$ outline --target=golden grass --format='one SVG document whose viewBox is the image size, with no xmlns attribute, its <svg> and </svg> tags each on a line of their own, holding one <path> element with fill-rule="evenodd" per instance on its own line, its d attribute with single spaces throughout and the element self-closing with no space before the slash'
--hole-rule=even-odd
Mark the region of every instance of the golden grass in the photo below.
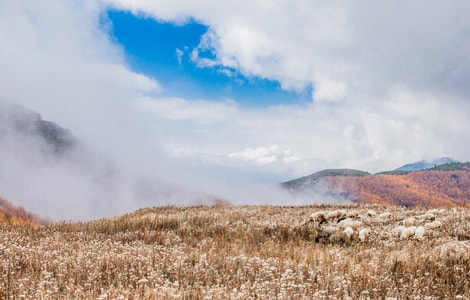
<svg viewBox="0 0 470 300">
<path fill-rule="evenodd" d="M 293 207 L 263 206 L 170 207 L 147 208 L 118 217 L 83 223 L 67 223 L 39 226 L 17 226 L 4 224 L 0 228 L 0 299 L 261 299 L 470 299 L 470 253 L 465 251 L 470 249 L 470 211 L 466 208 L 446 208 L 426 213 L 426 209 L 410 209 L 382 206 L 355 206 L 297 206 Z M 365 241 L 358 240 L 357 227 L 351 239 L 326 236 L 321 228 L 327 226 L 337 226 L 338 220 L 330 220 L 327 225 L 308 222 L 310 213 L 321 210 L 327 212 L 339 209 L 349 212 L 356 211 L 362 227 L 371 230 Z M 418 226 L 434 221 L 431 215 L 442 224 L 439 228 L 427 229 L 423 239 L 413 237 L 402 239 L 393 232 L 406 218 L 415 217 Z"/>
</svg>

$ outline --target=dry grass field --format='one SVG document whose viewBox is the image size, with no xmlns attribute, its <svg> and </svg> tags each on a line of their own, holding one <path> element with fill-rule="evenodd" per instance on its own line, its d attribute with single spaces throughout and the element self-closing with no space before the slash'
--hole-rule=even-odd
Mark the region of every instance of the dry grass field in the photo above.
<svg viewBox="0 0 470 300">
<path fill-rule="evenodd" d="M 83 223 L 66 223 L 36 226 L 0 225 L 0 299 L 281 299 L 470 299 L 470 212 L 469 208 L 408 209 L 399 207 L 350 205 L 352 206 L 297 206 L 293 207 L 263 206 L 168 207 L 148 208 L 123 216 Z"/>
</svg>

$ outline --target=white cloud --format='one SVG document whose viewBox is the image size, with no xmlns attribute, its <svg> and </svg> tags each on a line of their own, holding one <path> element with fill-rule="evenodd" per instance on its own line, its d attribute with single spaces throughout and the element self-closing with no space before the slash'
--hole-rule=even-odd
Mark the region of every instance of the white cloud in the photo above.
<svg viewBox="0 0 470 300">
<path fill-rule="evenodd" d="M 216 102 L 204 100 L 188 100 L 176 97 L 164 98 L 157 98 L 143 97 L 138 101 L 138 105 L 145 111 L 151 112 L 164 119 L 175 120 L 191 120 L 197 123 L 208 124 L 212 124 L 221 122 L 232 115 L 237 109 L 236 103 L 230 100 L 223 102 Z"/>
<path fill-rule="evenodd" d="M 176 48 L 175 51 L 175 55 L 178 61 L 179 65 L 183 64 L 182 63 L 182 58 L 184 54 L 183 50 L 182 50 L 178 48 Z"/>
<path fill-rule="evenodd" d="M 211 66 L 218 64 L 238 69 L 245 74 L 279 80 L 285 88 L 301 88 L 309 84 L 316 86 L 320 95 L 330 94 L 331 85 L 322 84 L 322 79 L 327 82 L 341 82 L 351 93 L 368 92 L 386 92 L 397 84 L 427 88 L 432 87 L 445 90 L 451 89 L 468 93 L 469 89 L 464 84 L 470 75 L 468 52 L 470 44 L 468 36 L 470 25 L 466 13 L 470 7 L 468 2 L 455 0 L 443 2 L 403 1 L 383 4 L 372 1 L 349 2 L 337 1 L 279 1 L 272 3 L 245 1 L 225 1 L 221 3 L 206 0 L 194 1 L 137 1 L 107 0 L 115 5 L 135 11 L 141 11 L 158 19 L 177 20 L 192 17 L 210 26 L 209 31 L 201 40 L 200 48 L 214 51 L 217 59 L 199 61 L 202 65 Z"/>
<path fill-rule="evenodd" d="M 259 165 L 264 165 L 280 161 L 286 163 L 293 162 L 301 159 L 292 154 L 290 150 L 283 150 L 277 145 L 273 145 L 268 147 L 248 148 L 243 150 L 239 152 L 227 154 L 229 158 L 234 159 L 245 161 L 252 162 Z"/>
<path fill-rule="evenodd" d="M 246 75 L 278 80 L 283 88 L 300 90 L 312 85 L 314 103 L 305 107 L 273 108 L 262 111 L 239 109 L 231 112 L 225 117 L 234 137 L 249 148 L 257 138 L 264 144 L 282 144 L 305 158 L 317 158 L 335 165 L 349 165 L 377 170 L 401 164 L 403 160 L 418 159 L 424 155 L 431 156 L 444 154 L 464 159 L 470 147 L 464 135 L 470 128 L 461 116 L 470 110 L 469 97 L 470 64 L 468 55 L 470 48 L 470 22 L 466 12 L 470 10 L 470 2 L 456 0 L 446 1 L 401 1 L 385 4 L 370 0 L 350 2 L 338 1 L 279 1 L 275 2 L 227 1 L 137 1 L 110 0 L 106 1 L 125 9 L 142 12 L 159 20 L 176 21 L 192 18 L 209 26 L 209 31 L 201 40 L 199 47 L 193 51 L 193 59 L 202 67 L 222 66 L 234 69 Z M 361 135 L 345 136 L 341 133 L 346 123 L 360 129 Z M 208 59 L 197 55 L 199 50 L 212 51 L 215 57 Z M 438 114 L 444 110 L 448 115 Z"/>
<path fill-rule="evenodd" d="M 346 88 L 347 84 L 343 82 L 335 81 L 328 78 L 320 78 L 315 81 L 316 82 L 315 87 L 313 94 L 315 101 L 336 101 L 341 100 L 344 96 L 346 92 Z"/>
<path fill-rule="evenodd" d="M 464 101 L 459 107 L 440 102 L 440 97 L 424 93 L 415 93 L 406 89 L 397 89 L 386 98 L 381 106 L 365 104 L 359 105 L 349 100 L 337 103 L 327 102 L 318 102 L 308 105 L 275 106 L 266 108 L 246 108 L 230 103 L 218 103 L 204 100 L 194 101 L 179 99 L 146 99 L 141 106 L 156 119 L 159 127 L 158 132 L 166 136 L 167 152 L 173 154 L 178 153 L 179 157 L 199 157 L 206 162 L 212 157 L 219 164 L 231 165 L 229 158 L 256 164 L 263 170 L 272 165 L 278 169 L 271 169 L 275 177 L 281 172 L 286 172 L 287 177 L 301 176 L 322 168 L 342 167 L 359 168 L 374 172 L 394 168 L 405 162 L 418 160 L 422 157 L 431 157 L 449 155 L 461 159 L 466 159 L 464 138 L 467 130 L 466 119 L 468 105 Z M 266 145 L 278 145 L 283 149 L 289 149 L 300 159 L 289 163 L 288 169 L 277 164 L 270 164 L 271 161 L 281 162 L 282 155 L 276 156 L 269 147 L 252 147 L 259 144 Z"/>
</svg>

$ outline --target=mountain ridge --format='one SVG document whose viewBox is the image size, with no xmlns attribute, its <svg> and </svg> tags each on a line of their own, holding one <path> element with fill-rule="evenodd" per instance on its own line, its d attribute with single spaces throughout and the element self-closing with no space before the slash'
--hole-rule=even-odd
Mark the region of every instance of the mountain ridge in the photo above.
<svg viewBox="0 0 470 300">
<path fill-rule="evenodd" d="M 470 205 L 470 163 L 450 162 L 429 169 L 412 171 L 396 170 L 360 176 L 319 176 L 319 174 L 329 174 L 322 171 L 296 179 L 279 184 L 295 196 L 309 197 L 323 195 L 329 198 L 333 197 L 355 203 L 363 203 L 390 204 L 410 207 L 421 206 L 439 206 Z M 307 182 L 306 178 L 310 176 L 316 179 Z M 368 172 L 356 170 L 357 174 L 364 174 Z"/>
<path fill-rule="evenodd" d="M 420 161 L 406 164 L 394 170 L 399 171 L 416 171 L 420 170 L 431 169 L 439 166 L 442 165 L 450 163 L 458 163 L 459 161 L 455 159 L 448 157 L 437 157 L 439 158 L 429 159 L 424 159 Z"/>
<path fill-rule="evenodd" d="M 0 103 L 0 137 L 7 136 L 15 136 L 18 138 L 28 139 L 35 138 L 40 141 L 55 154 L 62 154 L 72 149 L 77 143 L 77 141 L 70 131 L 51 121 L 44 120 L 40 114 L 31 110 L 15 104 L 4 103 Z"/>
<path fill-rule="evenodd" d="M 288 189 L 293 189 L 310 184 L 314 184 L 314 183 L 319 181 L 321 178 L 325 177 L 348 176 L 365 176 L 372 175 L 368 172 L 355 169 L 325 169 L 306 176 L 280 183 L 282 184 L 280 185 Z"/>
</svg>

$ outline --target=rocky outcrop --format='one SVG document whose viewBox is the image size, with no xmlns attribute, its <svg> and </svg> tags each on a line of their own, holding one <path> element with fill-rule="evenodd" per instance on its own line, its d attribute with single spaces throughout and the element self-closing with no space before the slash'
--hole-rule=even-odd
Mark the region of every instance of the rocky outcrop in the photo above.
<svg viewBox="0 0 470 300">
<path fill-rule="evenodd" d="M 43 120 L 40 114 L 17 105 L 13 104 L 0 104 L 0 138 L 15 136 L 25 139 L 37 139 L 39 140 L 56 154 L 61 154 L 71 149 L 75 143 L 75 139 L 69 131 L 54 123 L 49 121 Z"/>
</svg>

